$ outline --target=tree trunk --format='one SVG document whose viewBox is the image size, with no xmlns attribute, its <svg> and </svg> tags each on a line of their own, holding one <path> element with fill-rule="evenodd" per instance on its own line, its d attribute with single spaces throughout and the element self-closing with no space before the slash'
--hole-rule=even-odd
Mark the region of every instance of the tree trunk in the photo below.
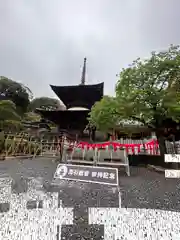
<svg viewBox="0 0 180 240">
<path fill-rule="evenodd" d="M 96 133 L 95 135 L 96 131 L 95 129 L 92 129 L 92 140 L 94 143 L 96 136 L 95 137 Z"/>
<path fill-rule="evenodd" d="M 178 154 L 178 152 L 176 146 L 175 139 L 175 135 L 172 136 L 174 150 L 174 154 Z M 179 169 L 179 164 L 177 163 L 172 163 L 173 170 L 174 169 Z"/>
<path fill-rule="evenodd" d="M 167 152 L 165 143 L 165 139 L 163 135 L 161 133 L 157 132 L 156 133 L 156 134 L 159 146 L 160 154 L 160 155 L 164 157 L 164 154 L 168 153 Z"/>
<path fill-rule="evenodd" d="M 179 164 L 177 163 L 165 163 L 165 159 L 164 155 L 167 154 L 167 151 L 165 143 L 165 139 L 163 135 L 164 134 L 162 134 L 158 132 L 156 134 L 158 142 L 159 143 L 160 155 L 162 159 L 162 166 L 164 166 L 169 165 L 165 168 L 170 168 L 168 167 L 175 169 L 179 169 Z"/>
<path fill-rule="evenodd" d="M 166 164 L 168 163 L 165 164 L 165 159 L 164 154 L 167 154 L 167 151 L 165 143 L 165 138 L 161 132 L 157 131 L 156 134 L 159 145 L 160 153 L 161 158 L 162 156 L 162 166 L 165 165 L 163 166 L 167 165 L 171 168 L 175 169 L 179 169 L 179 164 L 177 163 L 170 163 Z M 172 154 L 176 154 L 175 152 Z"/>
</svg>

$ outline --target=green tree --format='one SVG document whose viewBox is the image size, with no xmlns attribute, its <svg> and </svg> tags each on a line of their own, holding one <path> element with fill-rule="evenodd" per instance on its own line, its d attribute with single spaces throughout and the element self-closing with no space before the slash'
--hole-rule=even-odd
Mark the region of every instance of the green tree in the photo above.
<svg viewBox="0 0 180 240">
<path fill-rule="evenodd" d="M 126 116 L 126 118 L 118 111 L 119 105 L 117 100 L 115 97 L 105 96 L 101 99 L 101 101 L 96 102 L 92 108 L 88 118 L 90 125 L 94 126 L 99 130 L 106 133 L 110 132 L 112 133 L 121 129 L 127 136 L 131 136 L 134 133 L 138 133 L 142 130 L 138 129 L 140 124 L 136 121 L 133 120 L 129 121 Z"/>
<path fill-rule="evenodd" d="M 32 100 L 29 106 L 29 111 L 34 111 L 37 109 L 35 108 L 40 108 L 46 110 L 55 110 L 59 109 L 60 105 L 60 103 L 57 99 L 46 97 L 39 97 L 41 98 L 36 98 Z"/>
<path fill-rule="evenodd" d="M 101 101 L 96 102 L 94 106 L 93 106 L 89 115 L 89 121 L 91 125 L 96 126 L 97 129 L 102 131 L 105 132 L 106 132 L 115 128 L 119 122 L 120 120 L 120 116 L 118 112 L 117 111 L 117 101 L 115 98 L 108 96 L 104 96 L 101 100 Z"/>
<path fill-rule="evenodd" d="M 0 97 L 1 99 L 10 100 L 16 105 L 17 111 L 20 115 L 23 115 L 27 110 L 28 104 L 29 106 L 29 101 L 32 97 L 32 93 L 29 88 L 28 88 L 22 84 L 17 82 L 1 76 L 0 79 Z"/>
<path fill-rule="evenodd" d="M 1 100 L 0 103 L 0 121 L 13 120 L 19 121 L 20 120 L 20 116 L 18 115 L 16 110 L 16 106 L 12 101 L 8 100 Z"/>
<path fill-rule="evenodd" d="M 33 112 L 29 112 L 25 113 L 23 120 L 25 121 L 32 122 L 36 122 L 37 120 L 37 122 L 41 120 L 41 116 L 40 115 Z"/>
<path fill-rule="evenodd" d="M 16 106 L 12 101 L 8 100 L 1 100 L 0 103 L 0 128 L 6 131 L 10 131 L 15 129 L 19 129 L 21 122 L 20 123 L 21 118 L 18 114 L 17 111 Z"/>
<path fill-rule="evenodd" d="M 127 69 L 123 69 L 116 86 L 116 97 L 118 104 L 117 112 L 125 119 L 134 120 L 138 121 L 151 128 L 155 131 L 160 145 L 161 154 L 164 154 L 165 150 L 164 137 L 164 123 L 169 119 L 175 121 L 179 121 L 180 117 L 180 47 L 171 45 L 167 51 L 159 52 L 153 52 L 150 58 L 143 61 L 143 60 L 138 59 L 132 63 Z"/>
<path fill-rule="evenodd" d="M 17 120 L 6 120 L 2 122 L 1 123 L 0 121 L 1 127 L 5 132 L 9 132 L 13 133 L 14 132 L 16 133 L 23 130 L 24 128 L 22 122 Z"/>
</svg>

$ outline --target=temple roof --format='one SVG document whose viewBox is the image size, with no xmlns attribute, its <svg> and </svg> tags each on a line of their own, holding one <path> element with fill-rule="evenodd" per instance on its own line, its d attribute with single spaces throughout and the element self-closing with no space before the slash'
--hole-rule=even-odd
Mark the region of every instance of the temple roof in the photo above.
<svg viewBox="0 0 180 240">
<path fill-rule="evenodd" d="M 88 117 L 89 110 L 83 110 L 85 111 L 80 110 L 74 111 L 52 111 L 47 111 L 39 109 L 36 109 L 37 112 L 46 119 L 50 120 L 51 121 L 60 126 L 61 129 L 67 129 L 80 130 L 85 128 L 88 123 L 87 117 Z"/>
<path fill-rule="evenodd" d="M 100 101 L 103 95 L 104 85 L 103 81 L 102 83 L 91 85 L 80 85 L 62 86 L 58 86 L 50 85 L 52 89 L 55 93 L 66 106 L 67 108 L 78 107 L 82 107 L 86 108 L 91 109 L 95 102 Z"/>
</svg>

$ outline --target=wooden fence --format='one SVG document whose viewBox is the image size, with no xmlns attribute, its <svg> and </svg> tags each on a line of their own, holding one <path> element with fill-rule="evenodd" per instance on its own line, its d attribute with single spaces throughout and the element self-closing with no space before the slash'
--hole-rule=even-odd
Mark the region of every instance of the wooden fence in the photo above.
<svg viewBox="0 0 180 240">
<path fill-rule="evenodd" d="M 64 149 L 73 148 L 75 152 L 76 147 L 78 152 L 82 148 L 78 146 L 78 142 L 71 138 L 65 137 L 63 135 L 51 136 L 50 135 L 49 139 L 39 138 L 38 139 L 25 133 L 13 135 L 7 133 L 5 140 L 4 148 L 4 152 L 6 156 L 13 155 L 30 154 L 34 156 L 41 155 L 41 156 L 45 155 L 56 156 L 62 156 Z M 116 141 L 114 141 L 126 147 L 127 155 L 138 154 L 157 155 L 161 154 L 160 153 L 158 145 L 150 145 L 146 144 L 153 140 L 144 139 L 144 140 L 120 139 Z M 175 153 L 180 154 L 180 142 L 173 143 L 166 140 L 166 145 L 167 153 Z M 86 150 L 82 149 L 82 151 L 83 152 Z M 97 145 L 101 143 L 97 143 Z"/>
</svg>

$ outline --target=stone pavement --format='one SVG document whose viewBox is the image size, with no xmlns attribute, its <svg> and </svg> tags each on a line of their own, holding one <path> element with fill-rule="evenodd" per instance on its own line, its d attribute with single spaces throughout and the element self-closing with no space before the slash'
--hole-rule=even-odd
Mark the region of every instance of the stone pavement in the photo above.
<svg viewBox="0 0 180 240">
<path fill-rule="evenodd" d="M 57 164 L 49 159 L 41 158 L 33 160 L 9 160 L 0 162 L 0 221 L 4 223 L 0 229 L 0 239 L 14 239 L 45 239 L 69 239 L 126 239 L 131 240 L 142 239 L 180 239 L 180 232 L 179 228 L 180 218 L 180 180 L 176 179 L 165 179 L 163 174 L 157 173 L 144 168 L 131 168 L 131 176 L 127 177 L 123 171 L 119 173 L 119 177 L 121 196 L 121 210 L 119 206 L 118 192 L 114 188 L 103 185 L 62 181 L 55 183 L 53 177 Z M 5 227 L 10 222 L 9 227 Z M 30 232 L 26 226 L 29 226 Z"/>
</svg>

